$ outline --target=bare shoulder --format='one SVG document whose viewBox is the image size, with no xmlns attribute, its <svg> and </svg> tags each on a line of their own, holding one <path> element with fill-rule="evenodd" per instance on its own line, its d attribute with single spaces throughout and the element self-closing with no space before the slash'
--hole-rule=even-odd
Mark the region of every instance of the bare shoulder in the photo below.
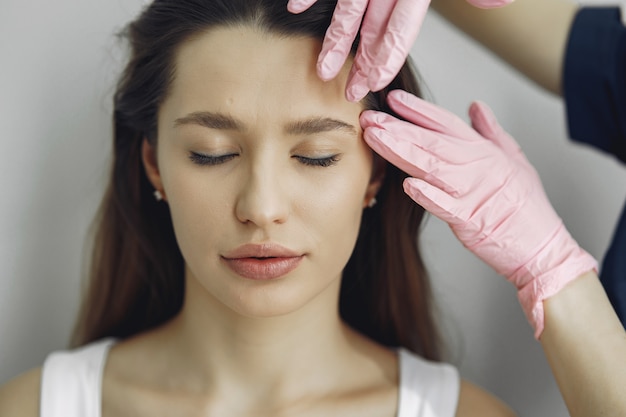
<svg viewBox="0 0 626 417">
<path fill-rule="evenodd" d="M 506 405 L 500 400 L 492 394 L 472 383 L 465 380 L 462 380 L 458 407 L 456 417 L 516 417 L 516 414 Z"/>
<path fill-rule="evenodd" d="M 39 413 L 40 387 L 41 375 L 41 368 L 37 368 L 19 376 L 0 387 L 0 416 L 5 417 L 37 417 Z"/>
</svg>

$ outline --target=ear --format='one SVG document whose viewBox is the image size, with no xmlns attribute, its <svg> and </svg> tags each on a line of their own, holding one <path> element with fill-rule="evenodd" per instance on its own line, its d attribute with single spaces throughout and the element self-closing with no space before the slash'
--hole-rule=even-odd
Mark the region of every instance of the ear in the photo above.
<svg viewBox="0 0 626 417">
<path fill-rule="evenodd" d="M 166 202 L 167 198 L 164 190 L 160 173 L 157 162 L 156 147 L 149 143 L 148 138 L 144 138 L 142 144 L 141 154 L 146 176 L 157 192 L 158 190 Z"/>
<path fill-rule="evenodd" d="M 383 158 L 378 155 L 374 153 L 373 166 L 372 175 L 366 191 L 364 203 L 364 208 L 369 207 L 372 201 L 378 193 L 379 190 L 382 185 L 385 175 L 387 163 Z"/>
</svg>

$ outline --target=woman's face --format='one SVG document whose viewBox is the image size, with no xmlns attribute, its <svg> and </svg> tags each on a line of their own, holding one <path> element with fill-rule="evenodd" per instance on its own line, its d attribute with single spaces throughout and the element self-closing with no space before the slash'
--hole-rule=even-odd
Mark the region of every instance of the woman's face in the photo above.
<svg viewBox="0 0 626 417">
<path fill-rule="evenodd" d="M 349 66 L 333 81 L 323 82 L 315 74 L 315 65 L 320 46 L 317 41 L 307 38 L 282 38 L 245 27 L 212 30 L 184 44 L 177 55 L 175 81 L 158 114 L 158 145 L 155 158 L 152 148 L 144 142 L 144 159 L 149 177 L 156 188 L 163 191 L 170 208 L 177 240 L 185 260 L 187 279 L 205 289 L 207 298 L 246 316 L 259 317 L 290 313 L 317 299 L 336 300 L 342 270 L 350 256 L 358 234 L 362 212 L 377 190 L 377 184 L 372 180 L 372 153 L 363 140 L 359 124 L 360 104 L 346 101 L 343 94 Z"/>
</svg>

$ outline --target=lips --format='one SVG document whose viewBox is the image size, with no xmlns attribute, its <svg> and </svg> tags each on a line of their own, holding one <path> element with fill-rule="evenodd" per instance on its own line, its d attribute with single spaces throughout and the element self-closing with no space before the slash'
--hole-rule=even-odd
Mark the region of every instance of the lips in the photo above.
<svg viewBox="0 0 626 417">
<path fill-rule="evenodd" d="M 235 249 L 222 256 L 222 261 L 234 272 L 242 277 L 254 280 L 268 280 L 282 277 L 297 268 L 305 255 L 276 244 L 246 244 Z"/>
</svg>

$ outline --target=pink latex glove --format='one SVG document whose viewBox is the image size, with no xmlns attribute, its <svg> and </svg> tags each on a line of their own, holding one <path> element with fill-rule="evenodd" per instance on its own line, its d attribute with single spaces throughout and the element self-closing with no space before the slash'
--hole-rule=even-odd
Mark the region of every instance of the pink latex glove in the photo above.
<svg viewBox="0 0 626 417">
<path fill-rule="evenodd" d="M 415 201 L 437 217 L 447 222 L 463 245 L 505 277 L 517 287 L 519 300 L 538 339 L 544 327 L 543 301 L 559 292 L 568 283 L 584 273 L 597 268 L 597 262 L 575 242 L 552 207 L 543 189 L 539 176 L 527 160 L 517 144 L 499 125 L 488 107 L 481 103 L 473 103 L 470 112 L 473 128 L 454 115 L 403 91 L 390 92 L 388 100 L 392 109 L 408 121 L 401 121 L 388 114 L 372 111 L 365 111 L 361 117 L 365 140 L 380 155 L 413 177 L 405 179 L 404 190 Z"/>
<path fill-rule="evenodd" d="M 377 91 L 388 85 L 399 71 L 406 59 L 420 29 L 431 0 L 338 0 L 331 25 L 328 29 L 318 61 L 318 75 L 325 80 L 332 79 L 338 74 L 350 52 L 352 44 L 360 27 L 361 41 L 346 87 L 346 98 L 351 101 L 358 101 L 365 97 L 370 90 Z M 289 0 L 288 9 L 293 13 L 304 12 L 318 0 Z M 477 7 L 490 8 L 503 6 L 514 0 L 466 0 Z"/>
</svg>

